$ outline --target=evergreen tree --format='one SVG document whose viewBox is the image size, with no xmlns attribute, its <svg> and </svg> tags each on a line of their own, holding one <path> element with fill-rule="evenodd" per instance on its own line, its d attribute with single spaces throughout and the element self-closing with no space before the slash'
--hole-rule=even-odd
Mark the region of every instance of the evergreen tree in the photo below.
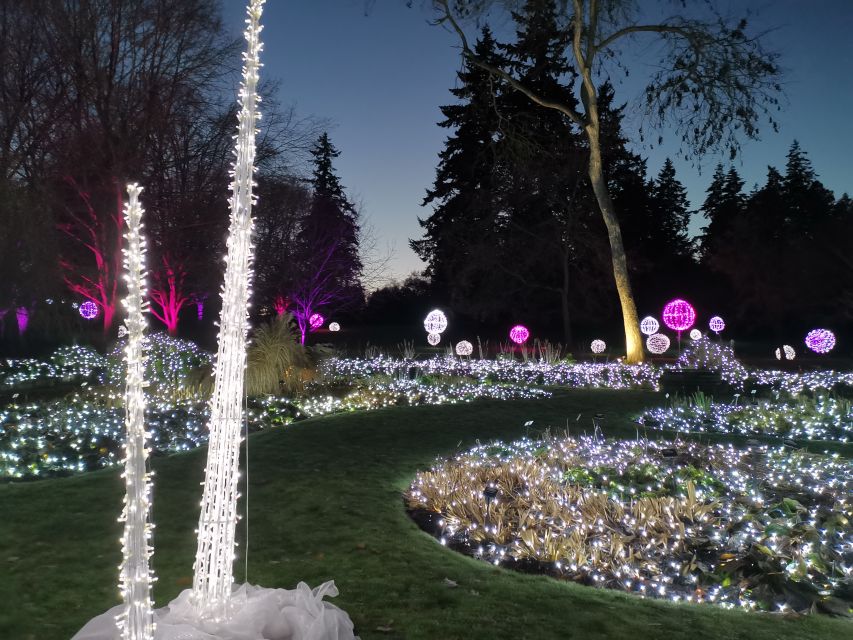
<svg viewBox="0 0 853 640">
<path fill-rule="evenodd" d="M 688 260 L 690 256 L 690 241 L 688 235 L 688 227 L 690 219 L 686 190 L 676 177 L 675 168 L 671 160 L 667 158 L 657 178 L 652 185 L 651 192 L 654 210 L 653 217 L 655 221 L 657 246 L 655 248 L 657 254 L 681 262 Z"/>
<path fill-rule="evenodd" d="M 310 318 L 314 315 L 337 311 L 363 302 L 364 292 L 361 284 L 362 264 L 359 254 L 359 214 L 347 196 L 333 165 L 334 159 L 341 155 L 324 132 L 312 151 L 314 169 L 311 181 L 313 190 L 310 204 L 297 232 L 295 258 L 297 273 L 290 297 L 303 342 L 310 327 Z"/>
<path fill-rule="evenodd" d="M 699 241 L 699 251 L 701 260 L 707 264 L 714 254 L 730 241 L 733 226 L 744 210 L 743 181 L 733 167 L 726 173 L 722 164 L 718 164 L 716 168 L 710 185 L 706 191 L 706 198 L 700 210 L 708 223 L 703 229 Z"/>
</svg>

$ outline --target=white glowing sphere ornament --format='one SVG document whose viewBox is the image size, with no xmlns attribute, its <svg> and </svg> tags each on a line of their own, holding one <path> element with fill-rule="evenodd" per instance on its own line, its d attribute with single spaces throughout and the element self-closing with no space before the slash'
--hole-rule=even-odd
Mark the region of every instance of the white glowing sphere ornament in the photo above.
<svg viewBox="0 0 853 640">
<path fill-rule="evenodd" d="M 647 316 L 641 321 L 640 325 L 640 329 L 643 334 L 649 336 L 655 334 L 659 329 L 659 323 L 657 319 L 651 316 Z"/>
<path fill-rule="evenodd" d="M 666 335 L 657 333 L 648 337 L 646 341 L 647 350 L 654 354 L 661 354 L 667 351 L 670 346 L 670 340 Z"/>
<path fill-rule="evenodd" d="M 596 354 L 599 354 L 605 351 L 606 347 L 606 342 L 600 339 L 592 340 L 590 347 L 592 352 Z"/>
<path fill-rule="evenodd" d="M 725 329 L 725 323 L 723 319 L 718 316 L 713 316 L 709 321 L 709 328 L 716 333 L 719 333 Z"/>
<path fill-rule="evenodd" d="M 697 341 L 702 339 L 703 335 L 700 330 L 696 329 L 692 329 L 689 334 L 689 335 L 692 340 Z"/>
<path fill-rule="evenodd" d="M 428 334 L 440 334 L 445 331 L 448 325 L 448 321 L 446 315 L 441 310 L 435 309 L 427 315 L 424 321 L 424 327 Z"/>
<path fill-rule="evenodd" d="M 457 355 L 462 356 L 470 356 L 473 352 L 473 346 L 471 342 L 464 340 L 457 343 L 456 347 L 456 351 Z"/>
<path fill-rule="evenodd" d="M 331 322 L 328 327 L 329 331 L 334 332 L 339 332 L 341 328 L 339 323 L 337 322 Z"/>
<path fill-rule="evenodd" d="M 436 333 L 428 333 L 427 337 L 427 341 L 431 346 L 435 346 L 439 344 L 441 338 L 440 334 Z"/>
</svg>

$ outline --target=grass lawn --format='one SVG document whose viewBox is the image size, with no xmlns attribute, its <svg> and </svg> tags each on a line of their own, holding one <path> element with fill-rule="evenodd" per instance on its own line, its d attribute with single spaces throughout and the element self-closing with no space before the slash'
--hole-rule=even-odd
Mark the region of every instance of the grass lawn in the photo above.
<svg viewBox="0 0 853 640">
<path fill-rule="evenodd" d="M 660 395 L 639 392 L 577 391 L 558 393 L 553 399 L 509 402 L 483 401 L 465 405 L 390 409 L 309 420 L 284 429 L 257 434 L 249 438 L 249 582 L 271 587 L 292 587 L 301 579 L 313 586 L 334 578 L 342 595 L 332 600 L 351 615 L 362 638 L 450 639 L 653 639 L 700 638 L 761 640 L 852 637 L 851 622 L 814 616 L 798 619 L 725 610 L 712 606 L 676 605 L 499 569 L 447 550 L 415 526 L 405 514 L 400 496 L 417 470 L 429 466 L 435 457 L 473 444 L 476 439 L 513 438 L 548 427 L 578 431 L 576 416 L 589 432 L 593 412 L 607 414 L 606 435 L 636 436 L 629 418 L 643 407 L 664 403 Z M 117 603 L 117 568 L 120 558 L 118 522 L 124 484 L 114 470 L 61 479 L 0 486 L 0 637 L 4 640 L 66 640 L 90 618 Z M 190 585 L 205 449 L 155 460 L 155 596 L 159 607 Z M 236 570 L 238 582 L 244 579 L 242 543 Z M 448 588 L 446 578 L 459 584 Z"/>
</svg>

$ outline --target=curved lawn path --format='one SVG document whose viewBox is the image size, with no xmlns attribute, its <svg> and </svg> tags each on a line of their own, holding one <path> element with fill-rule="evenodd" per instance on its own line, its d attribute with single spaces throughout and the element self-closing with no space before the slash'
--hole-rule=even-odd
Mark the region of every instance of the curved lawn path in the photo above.
<svg viewBox="0 0 853 640">
<path fill-rule="evenodd" d="M 486 401 L 454 406 L 400 408 L 315 419 L 249 438 L 249 581 L 266 586 L 292 588 L 299 579 L 313 585 L 334 578 L 342 595 L 332 600 L 350 613 L 362 638 L 436 639 L 624 639 L 802 639 L 847 637 L 852 628 L 849 622 L 816 617 L 795 620 L 702 606 L 675 605 L 498 569 L 447 550 L 415 526 L 405 514 L 400 495 L 418 469 L 429 466 L 436 457 L 470 445 L 477 439 L 513 438 L 542 429 L 590 431 L 592 413 L 606 413 L 605 434 L 635 437 L 636 430 L 628 419 L 643 407 L 662 403 L 662 396 L 642 392 L 575 391 L 558 393 L 552 400 Z M 88 619 L 117 602 L 116 575 L 122 483 L 112 469 L 71 478 L 0 486 L 0 638 L 11 640 L 66 640 Z M 205 449 L 155 461 L 155 596 L 159 607 L 190 585 Z M 241 545 L 235 574 L 242 582 L 244 563 Z"/>
</svg>

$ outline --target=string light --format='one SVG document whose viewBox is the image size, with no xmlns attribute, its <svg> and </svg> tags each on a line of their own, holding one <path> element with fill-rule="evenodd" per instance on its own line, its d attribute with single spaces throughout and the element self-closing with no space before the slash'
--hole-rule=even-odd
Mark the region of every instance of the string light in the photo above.
<svg viewBox="0 0 853 640">
<path fill-rule="evenodd" d="M 646 341 L 647 350 L 654 354 L 659 355 L 667 351 L 670 346 L 670 339 L 664 334 L 657 333 L 648 337 Z"/>
<path fill-rule="evenodd" d="M 79 313 L 84 319 L 88 320 L 92 320 L 98 317 L 99 313 L 99 309 L 96 303 L 90 300 L 88 300 L 79 305 Z"/>
<path fill-rule="evenodd" d="M 675 299 L 666 304 L 663 310 L 662 318 L 665 325 L 672 330 L 680 332 L 688 329 L 694 324 L 696 315 L 693 307 L 687 301 L 680 299 Z"/>
<path fill-rule="evenodd" d="M 509 333 L 510 340 L 515 343 L 520 345 L 525 343 L 530 337 L 530 333 L 528 329 L 523 325 L 517 325 L 512 327 Z"/>
<path fill-rule="evenodd" d="M 457 355 L 462 356 L 470 356 L 473 352 L 473 347 L 472 343 L 466 340 L 458 342 L 456 346 L 456 351 Z"/>
<path fill-rule="evenodd" d="M 658 332 L 660 326 L 658 320 L 651 316 L 647 316 L 641 321 L 640 325 L 640 329 L 643 334 L 649 336 L 654 334 Z"/>
<path fill-rule="evenodd" d="M 832 331 L 825 329 L 814 329 L 807 334 L 805 340 L 806 347 L 819 354 L 824 354 L 828 353 L 835 347 L 836 339 Z"/>
<path fill-rule="evenodd" d="M 606 347 L 606 342 L 600 339 L 596 339 L 591 342 L 590 348 L 593 354 L 599 354 L 605 351 Z"/>
<path fill-rule="evenodd" d="M 151 500 L 151 479 L 146 467 L 149 455 L 145 422 L 146 401 L 144 394 L 145 355 L 143 342 L 146 325 L 144 313 L 147 309 L 145 285 L 145 242 L 142 236 L 142 208 L 138 200 L 142 187 L 131 183 L 127 188 L 129 199 L 124 211 L 127 243 L 123 250 L 128 294 L 124 301 L 127 315 L 124 325 L 127 331 L 127 345 L 125 349 L 126 373 L 126 385 L 124 399 L 126 428 L 124 474 L 126 492 L 123 511 L 120 521 L 124 522 L 122 545 L 123 560 L 120 569 L 120 588 L 124 606 L 117 620 L 122 640 L 153 640 L 154 628 L 151 589 L 154 577 L 149 565 L 153 549 L 150 545 L 151 525 L 149 521 Z"/>
<path fill-rule="evenodd" d="M 709 321 L 709 328 L 713 331 L 718 334 L 724 330 L 726 325 L 723 319 L 719 316 L 713 316 Z"/>
<path fill-rule="evenodd" d="M 243 68 L 234 165 L 231 174 L 230 221 L 217 353 L 214 370 L 214 386 L 210 404 L 210 436 L 199 525 L 192 594 L 193 605 L 201 617 L 223 620 L 229 618 L 232 589 L 237 513 L 239 467 L 247 333 L 252 248 L 251 244 L 253 195 L 256 124 L 259 119 L 257 86 L 260 66 L 259 55 L 262 49 L 260 20 L 265 0 L 251 0 L 247 8 L 246 51 L 243 56 Z"/>
<path fill-rule="evenodd" d="M 430 312 L 426 317 L 424 321 L 424 327 L 428 334 L 441 334 L 447 329 L 448 323 L 447 317 L 441 310 L 435 309 Z"/>
<path fill-rule="evenodd" d="M 316 331 L 324 324 L 325 320 L 324 316 L 319 313 L 313 313 L 309 318 L 309 326 L 311 330 Z"/>
</svg>

